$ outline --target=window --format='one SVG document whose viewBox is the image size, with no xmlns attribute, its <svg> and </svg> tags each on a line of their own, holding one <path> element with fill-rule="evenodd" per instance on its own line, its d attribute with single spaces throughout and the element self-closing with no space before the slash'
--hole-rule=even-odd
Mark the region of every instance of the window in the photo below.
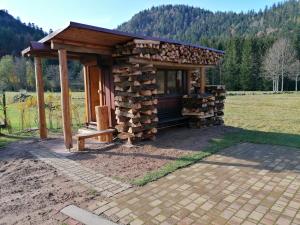
<svg viewBox="0 0 300 225">
<path fill-rule="evenodd" d="M 181 70 L 158 70 L 157 73 L 158 94 L 165 95 L 175 95 L 184 94 L 186 91 L 186 72 Z"/>
<path fill-rule="evenodd" d="M 158 94 L 164 94 L 165 92 L 165 76 L 164 71 L 158 71 L 157 74 L 156 80 L 158 87 Z"/>
<path fill-rule="evenodd" d="M 177 92 L 177 80 L 176 71 L 167 71 L 167 93 L 165 94 L 176 94 Z"/>
</svg>

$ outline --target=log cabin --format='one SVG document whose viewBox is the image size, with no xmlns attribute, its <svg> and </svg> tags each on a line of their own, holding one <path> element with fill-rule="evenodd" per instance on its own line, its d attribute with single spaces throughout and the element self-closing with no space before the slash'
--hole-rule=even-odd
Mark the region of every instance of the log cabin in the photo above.
<svg viewBox="0 0 300 225">
<path fill-rule="evenodd" d="M 72 138 L 71 115 L 69 92 L 67 60 L 79 60 L 83 66 L 85 97 L 85 122 L 88 129 L 101 130 L 99 140 L 110 141 L 109 134 L 112 130 L 116 130 L 117 136 L 121 139 L 135 140 L 154 139 L 158 129 L 179 124 L 188 124 L 192 127 L 199 127 L 210 125 L 222 124 L 225 86 L 210 86 L 206 84 L 205 69 L 217 65 L 225 52 L 219 50 L 165 39 L 143 36 L 72 22 L 68 26 L 52 33 L 36 42 L 31 42 L 29 47 L 22 51 L 22 56 L 34 57 L 39 121 L 40 138 L 47 138 L 44 96 L 44 89 L 41 62 L 41 58 L 59 58 L 61 93 L 62 119 L 65 145 L 67 149 L 72 148 Z M 98 133 L 85 136 L 94 137 Z M 79 137 L 84 139 L 85 135 Z M 107 133 L 107 137 L 102 136 Z"/>
</svg>

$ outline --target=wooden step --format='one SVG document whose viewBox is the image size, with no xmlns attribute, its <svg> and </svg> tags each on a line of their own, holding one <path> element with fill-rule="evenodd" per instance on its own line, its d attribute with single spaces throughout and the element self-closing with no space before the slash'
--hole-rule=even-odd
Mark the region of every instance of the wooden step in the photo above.
<svg viewBox="0 0 300 225">
<path fill-rule="evenodd" d="M 75 136 L 77 139 L 77 150 L 79 151 L 84 150 L 85 143 L 85 139 L 90 138 L 97 137 L 108 134 L 113 134 L 111 133 L 115 132 L 115 129 L 109 129 L 98 131 L 94 131 L 87 129 L 82 128 L 82 129 L 78 130 L 82 133 L 80 133 Z"/>
<path fill-rule="evenodd" d="M 80 133 L 75 136 L 80 139 L 82 138 L 86 138 L 84 139 L 88 138 L 97 137 L 101 135 L 112 133 L 116 130 L 114 129 L 105 129 L 107 130 L 95 131 L 89 131 L 91 130 L 83 131 L 86 133 Z"/>
</svg>

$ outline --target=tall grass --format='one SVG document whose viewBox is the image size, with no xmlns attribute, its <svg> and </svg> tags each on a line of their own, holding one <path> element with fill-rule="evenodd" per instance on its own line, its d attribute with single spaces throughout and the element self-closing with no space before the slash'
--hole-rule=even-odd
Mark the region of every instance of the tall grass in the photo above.
<svg viewBox="0 0 300 225">
<path fill-rule="evenodd" d="M 13 133 L 19 132 L 26 129 L 30 128 L 34 128 L 38 126 L 37 106 L 35 101 L 34 105 L 34 100 L 36 101 L 36 93 L 27 93 L 33 97 L 28 99 L 24 102 L 14 102 L 13 97 L 19 93 L 15 92 L 7 92 L 7 109 L 8 119 Z M 53 131 L 62 129 L 61 105 L 60 100 L 60 93 L 46 92 L 45 95 L 45 100 L 47 127 Z M 73 127 L 77 127 L 81 126 L 84 122 L 84 96 L 83 92 L 72 92 L 71 95 L 71 107 L 72 121 Z"/>
</svg>

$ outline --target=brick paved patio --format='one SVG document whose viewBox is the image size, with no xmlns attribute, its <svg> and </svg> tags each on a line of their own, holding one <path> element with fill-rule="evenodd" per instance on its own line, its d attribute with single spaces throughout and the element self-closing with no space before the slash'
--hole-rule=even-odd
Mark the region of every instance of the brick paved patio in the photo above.
<svg viewBox="0 0 300 225">
<path fill-rule="evenodd" d="M 275 146 L 244 143 L 239 145 L 226 149 L 190 167 L 179 170 L 157 181 L 137 189 L 130 189 L 120 194 L 112 201 L 96 202 L 89 207 L 97 215 L 104 215 L 121 224 L 199 224 L 214 224 L 218 225 L 227 224 L 262 224 L 266 225 L 273 224 L 300 224 L 300 151 L 292 148 Z"/>
<path fill-rule="evenodd" d="M 79 163 L 65 157 L 63 153 L 51 151 L 44 147 L 48 144 L 43 143 L 42 144 L 38 144 L 39 148 L 36 147 L 28 151 L 33 155 L 39 159 L 52 166 L 58 170 L 58 171 L 66 176 L 72 180 L 76 181 L 89 188 L 95 190 L 101 194 L 101 195 L 106 197 L 110 197 L 127 189 L 131 187 L 131 185 L 115 180 L 100 173 L 83 166 Z"/>
</svg>

